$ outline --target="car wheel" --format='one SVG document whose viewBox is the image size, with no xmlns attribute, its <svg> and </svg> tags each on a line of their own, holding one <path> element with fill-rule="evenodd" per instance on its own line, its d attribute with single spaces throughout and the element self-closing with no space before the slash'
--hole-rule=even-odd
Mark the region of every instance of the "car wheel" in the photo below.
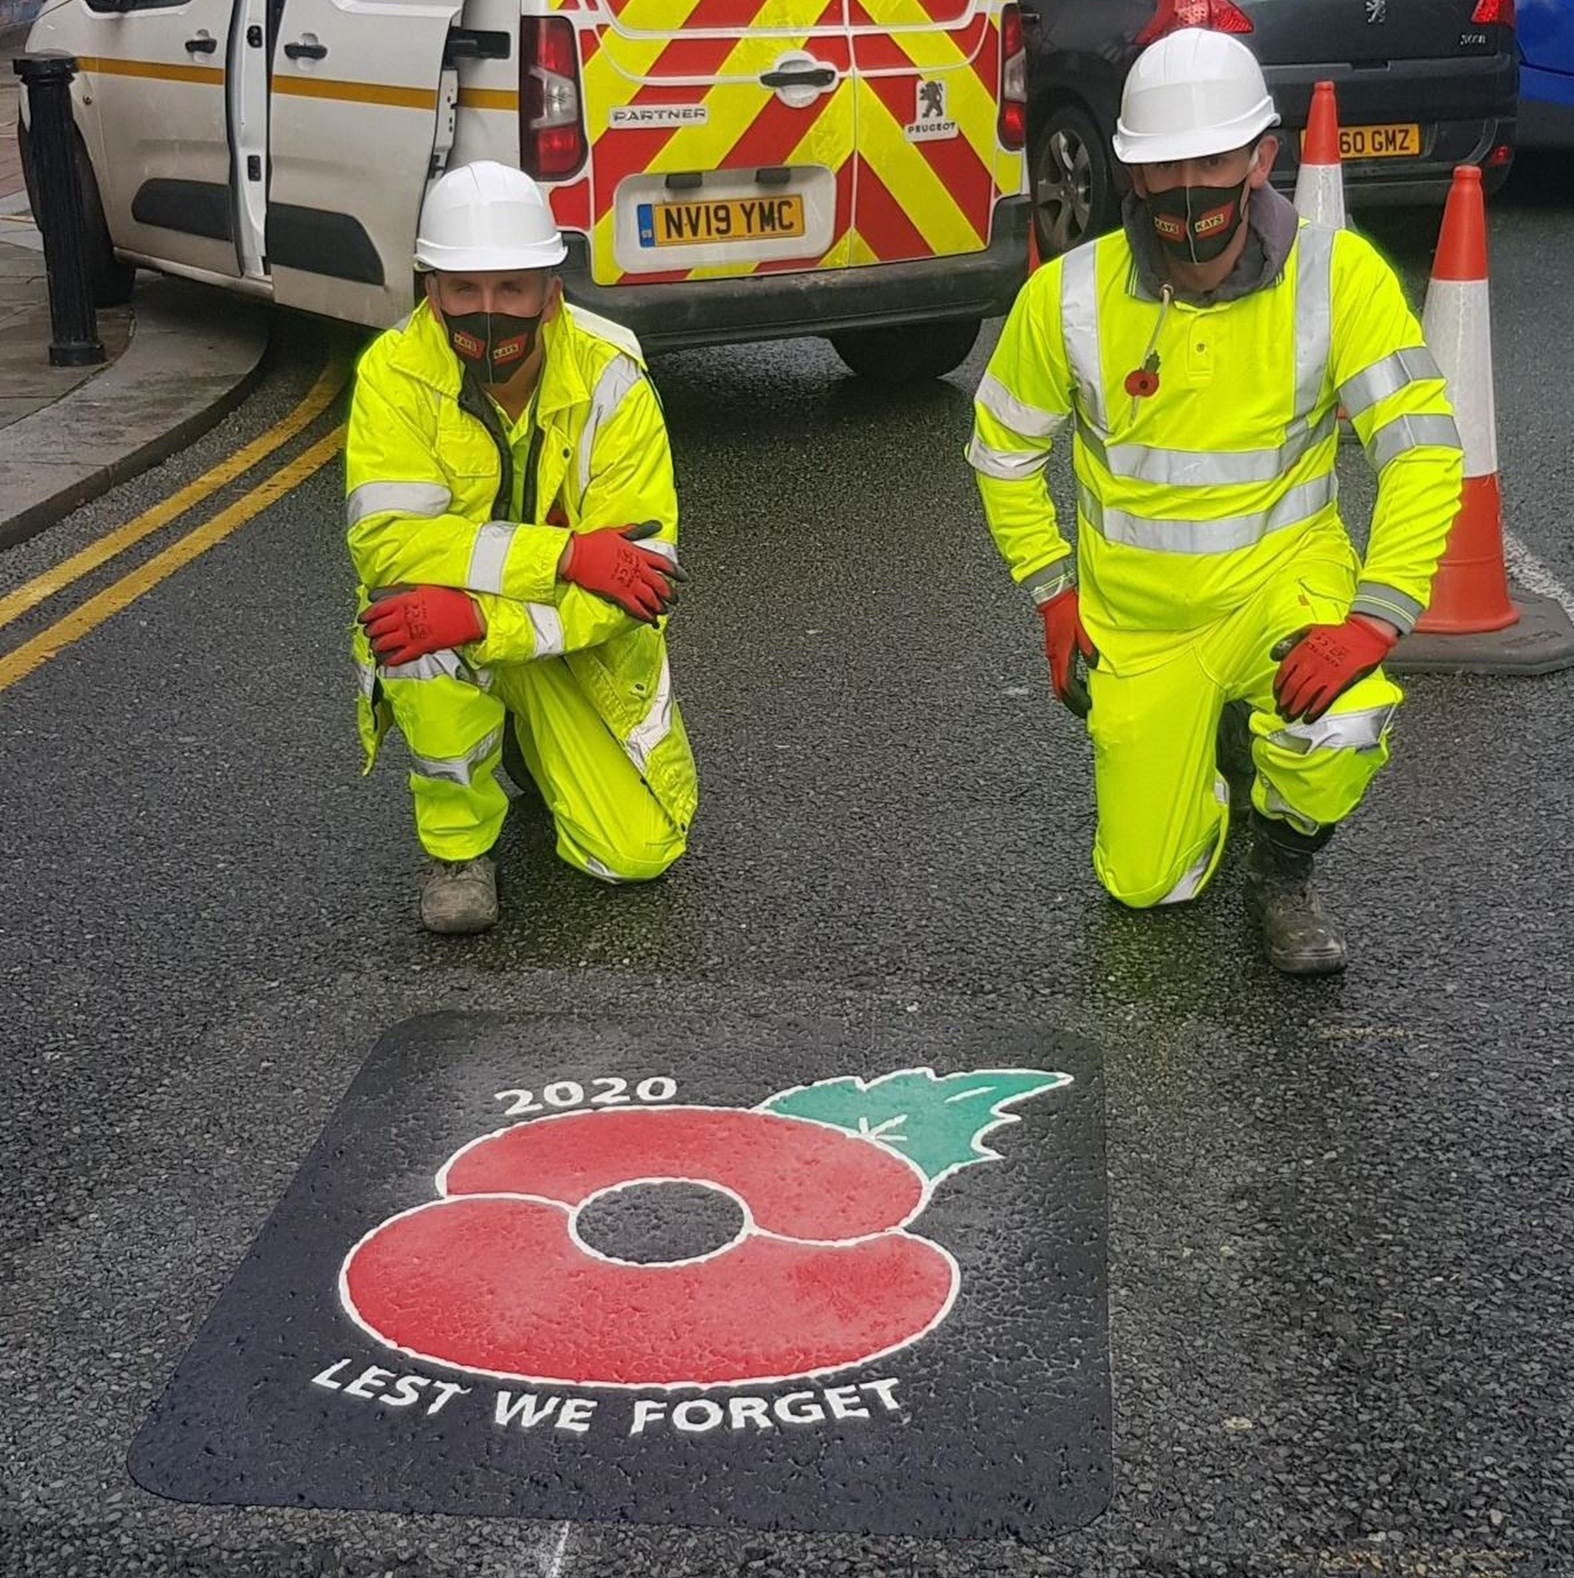
<svg viewBox="0 0 1574 1578">
<path fill-rule="evenodd" d="M 957 368 L 971 352 L 981 327 L 978 319 L 942 321 L 844 331 L 830 336 L 831 343 L 842 360 L 855 374 L 883 384 L 897 385 L 941 377 Z"/>
<path fill-rule="evenodd" d="M 1060 104 L 1049 110 L 1034 143 L 1030 167 L 1034 205 L 1033 216 L 1041 258 L 1049 259 L 1113 228 L 1119 217 L 1119 195 L 1109 143 L 1086 112 L 1072 104 Z"/>
</svg>

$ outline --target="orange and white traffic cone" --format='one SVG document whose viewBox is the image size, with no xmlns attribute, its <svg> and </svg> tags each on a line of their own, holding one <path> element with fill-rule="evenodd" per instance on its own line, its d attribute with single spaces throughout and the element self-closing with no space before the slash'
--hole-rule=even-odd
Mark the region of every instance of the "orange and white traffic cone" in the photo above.
<svg viewBox="0 0 1574 1578">
<path fill-rule="evenodd" d="M 1339 125 L 1334 84 L 1330 81 L 1321 81 L 1315 84 L 1294 194 L 1294 206 L 1301 217 L 1312 223 L 1332 228 L 1345 228 L 1346 221 Z"/>
<path fill-rule="evenodd" d="M 1346 213 L 1342 169 L 1342 158 L 1335 86 L 1330 80 L 1315 83 L 1294 194 L 1294 205 L 1300 217 L 1312 223 L 1332 228 L 1346 228 Z M 1341 441 L 1352 442 L 1356 438 L 1341 407 L 1338 412 Z"/>
<path fill-rule="evenodd" d="M 1413 633 L 1400 643 L 1387 665 L 1396 669 L 1534 674 L 1574 666 L 1574 623 L 1556 600 L 1510 588 L 1505 567 L 1497 453 L 1484 195 L 1478 167 L 1458 166 L 1448 198 L 1423 314 L 1424 336 L 1445 379 L 1465 451 L 1462 501 L 1431 589 L 1431 603 Z"/>
</svg>

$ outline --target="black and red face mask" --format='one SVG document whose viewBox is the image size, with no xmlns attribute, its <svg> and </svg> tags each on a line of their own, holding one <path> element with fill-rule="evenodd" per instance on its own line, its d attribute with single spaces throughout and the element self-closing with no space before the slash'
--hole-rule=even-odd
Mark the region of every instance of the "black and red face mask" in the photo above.
<svg viewBox="0 0 1574 1578">
<path fill-rule="evenodd" d="M 505 384 L 534 351 L 543 313 L 525 317 L 502 313 L 477 312 L 458 314 L 444 312 L 443 319 L 450 345 L 460 360 L 484 385 Z"/>
<path fill-rule="evenodd" d="M 1234 187 L 1182 186 L 1163 193 L 1148 195 L 1145 201 L 1154 231 L 1160 243 L 1175 257 L 1198 265 L 1214 261 L 1225 251 L 1243 223 L 1249 188 L 1249 178 Z"/>
</svg>

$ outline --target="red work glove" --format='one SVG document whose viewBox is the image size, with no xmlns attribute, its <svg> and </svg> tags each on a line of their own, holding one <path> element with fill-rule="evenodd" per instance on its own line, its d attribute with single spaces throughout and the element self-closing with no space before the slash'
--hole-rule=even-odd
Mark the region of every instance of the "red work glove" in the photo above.
<svg viewBox="0 0 1574 1578">
<path fill-rule="evenodd" d="M 1046 654 L 1049 664 L 1052 687 L 1057 697 L 1078 717 L 1087 718 L 1091 705 L 1087 688 L 1076 668 L 1078 654 L 1088 664 L 1097 664 L 1098 654 L 1080 619 L 1077 589 L 1073 585 L 1037 607 L 1044 624 Z"/>
<path fill-rule="evenodd" d="M 453 648 L 482 638 L 486 627 L 477 604 L 464 591 L 431 585 L 420 585 L 390 593 L 373 593 L 374 601 L 358 615 L 379 663 L 397 666 L 441 650 Z"/>
<path fill-rule="evenodd" d="M 635 619 L 654 625 L 677 599 L 672 583 L 688 579 L 676 561 L 634 546 L 636 542 L 658 535 L 659 523 L 650 521 L 637 526 L 605 528 L 571 536 L 560 567 L 560 577 L 618 606 Z"/>
<path fill-rule="evenodd" d="M 1389 626 L 1361 615 L 1351 615 L 1340 625 L 1313 625 L 1277 643 L 1269 655 L 1280 663 L 1273 685 L 1276 706 L 1285 721 L 1317 722 L 1340 695 L 1376 669 L 1398 641 L 1398 633 Z"/>
</svg>

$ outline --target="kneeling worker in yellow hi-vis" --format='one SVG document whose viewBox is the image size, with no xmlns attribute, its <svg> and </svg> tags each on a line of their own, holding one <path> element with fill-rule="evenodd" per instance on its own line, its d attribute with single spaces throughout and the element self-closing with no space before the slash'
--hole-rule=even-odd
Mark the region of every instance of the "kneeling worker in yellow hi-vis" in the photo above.
<svg viewBox="0 0 1574 1578">
<path fill-rule="evenodd" d="M 1346 948 L 1311 887 L 1312 856 L 1356 806 L 1389 752 L 1389 725 L 1402 694 L 1378 665 L 1421 613 L 1461 494 L 1461 447 L 1443 383 L 1391 267 L 1357 234 L 1305 225 L 1269 185 L 1278 119 L 1257 61 L 1239 40 L 1190 28 L 1159 39 L 1135 63 L 1126 82 L 1114 148 L 1132 178 L 1121 229 L 1040 267 L 1021 292 L 977 393 L 970 458 L 997 547 L 1040 609 L 1054 690 L 1089 721 L 1098 814 L 1093 866 L 1107 891 L 1134 909 L 1187 900 L 1201 892 L 1222 857 L 1229 791 L 1216 766 L 1216 737 L 1226 704 L 1248 707 L 1254 781 L 1248 891 L 1273 965 L 1292 974 L 1341 970 Z M 1335 464 L 1338 407 L 1346 409 L 1379 479 L 1367 553 L 1360 560 L 1338 516 Z M 1057 529 L 1044 471 L 1052 435 L 1071 426 L 1077 498 L 1076 555 Z"/>
<path fill-rule="evenodd" d="M 389 721 L 396 721 L 409 747 L 417 835 L 431 861 L 420 892 L 422 922 L 433 932 L 477 932 L 498 919 L 493 849 L 508 803 L 495 777 L 508 731 L 555 824 L 558 854 L 573 866 L 608 883 L 656 878 L 681 854 L 698 798 L 694 761 L 673 693 L 662 621 L 675 596 L 677 507 L 667 431 L 635 337 L 618 326 L 564 303 L 555 270 L 566 251 L 543 195 L 526 174 L 486 161 L 449 171 L 432 186 L 422 210 L 416 252 L 427 296 L 406 322 L 377 339 L 360 362 L 347 439 L 348 545 L 362 587 L 354 644 L 362 679 L 360 730 L 369 770 Z"/>
</svg>

